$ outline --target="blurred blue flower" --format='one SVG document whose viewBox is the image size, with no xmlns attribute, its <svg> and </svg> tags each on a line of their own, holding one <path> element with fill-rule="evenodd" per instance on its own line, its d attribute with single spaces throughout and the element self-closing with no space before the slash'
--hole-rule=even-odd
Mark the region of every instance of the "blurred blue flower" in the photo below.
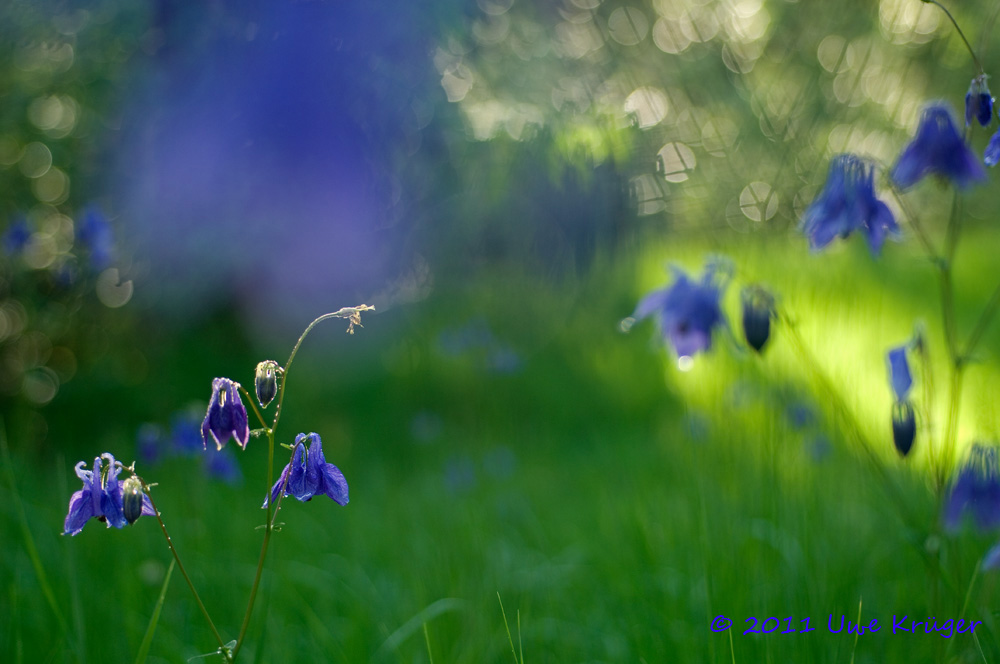
<svg viewBox="0 0 1000 664">
<path fill-rule="evenodd" d="M 23 215 L 17 215 L 3 234 L 2 241 L 5 250 L 8 255 L 13 255 L 21 252 L 27 244 L 31 237 L 32 233 L 27 220 Z"/>
<path fill-rule="evenodd" d="M 149 423 L 141 425 L 136 435 L 137 443 L 137 455 L 143 464 L 152 466 L 162 461 L 166 449 L 165 438 L 163 430 L 159 425 Z"/>
<path fill-rule="evenodd" d="M 951 111 L 944 104 L 933 104 L 923 110 L 915 138 L 905 147 L 891 173 L 892 180 L 901 188 L 906 189 L 930 174 L 949 179 L 959 189 L 986 178 L 986 174 L 975 155 L 964 141 L 954 122 Z"/>
<path fill-rule="evenodd" d="M 174 414 L 171 420 L 171 430 L 170 435 L 173 451 L 180 455 L 195 455 L 204 451 L 207 447 L 197 415 L 188 411 L 181 411 Z"/>
<path fill-rule="evenodd" d="M 996 165 L 1000 160 L 1000 129 L 991 137 L 991 138 L 984 152 L 984 162 L 986 165 L 991 167 Z"/>
<path fill-rule="evenodd" d="M 988 87 L 985 74 L 981 74 L 972 79 L 970 86 L 965 98 L 965 114 L 966 126 L 970 126 L 974 117 L 981 126 L 985 127 L 989 125 L 992 119 L 993 99 Z"/>
<path fill-rule="evenodd" d="M 221 449 L 231 435 L 241 447 L 245 449 L 249 439 L 249 432 L 247 412 L 238 392 L 238 384 L 227 378 L 215 378 L 213 382 L 211 400 L 201 430 L 204 448 L 210 439 L 215 441 L 217 449 Z"/>
<path fill-rule="evenodd" d="M 242 480 L 242 473 L 240 468 L 230 450 L 226 449 L 218 450 L 209 448 L 204 451 L 205 459 L 205 472 L 210 477 L 230 485 L 238 485 Z"/>
<path fill-rule="evenodd" d="M 80 532 L 90 518 L 96 518 L 107 523 L 107 527 L 123 528 L 128 522 L 123 511 L 123 493 L 121 483 L 117 480 L 122 466 L 108 452 L 94 459 L 93 470 L 84 470 L 85 461 L 79 461 L 74 470 L 83 483 L 83 488 L 73 494 L 69 502 L 68 512 L 64 525 L 64 534 L 75 535 Z M 148 496 L 143 495 L 141 514 L 156 515 Z M 103 467 L 102 459 L 107 460 L 107 468 Z"/>
<path fill-rule="evenodd" d="M 76 233 L 76 239 L 89 251 L 91 265 L 96 270 L 102 270 L 111 263 L 114 247 L 114 242 L 111 227 L 106 217 L 96 206 L 90 205 L 85 211 L 77 226 Z"/>
<path fill-rule="evenodd" d="M 1000 542 L 998 542 L 984 555 L 981 566 L 983 571 L 989 571 L 995 569 L 1000 568 Z"/>
<path fill-rule="evenodd" d="M 858 229 L 865 233 L 871 252 L 877 255 L 887 237 L 899 238 L 899 230 L 893 215 L 888 206 L 876 197 L 874 187 L 874 168 L 871 163 L 853 154 L 839 154 L 831 160 L 827 180 L 823 190 L 804 212 L 801 228 L 808 239 L 812 250 L 822 249 L 837 237 L 845 238 Z"/>
<path fill-rule="evenodd" d="M 887 354 L 890 382 L 897 401 L 901 402 L 905 401 L 912 386 L 912 378 L 907 358 L 906 351 L 907 347 L 904 345 L 891 349 Z"/>
<path fill-rule="evenodd" d="M 977 443 L 973 447 L 965 464 L 959 473 L 945 502 L 944 511 L 944 522 L 947 529 L 954 530 L 959 526 L 966 512 L 971 512 L 977 527 L 982 530 L 990 530 L 1000 526 L 1000 467 L 996 448 L 982 445 Z"/>
<path fill-rule="evenodd" d="M 308 501 L 316 495 L 325 494 L 342 506 L 349 502 L 348 486 L 342 473 L 336 466 L 325 461 L 320 437 L 315 433 L 306 434 L 302 433 L 296 437 L 292 461 L 284 468 L 277 482 L 273 485 L 270 496 L 265 501 L 262 507 L 267 507 L 269 501 L 274 503 L 285 486 L 284 496 L 290 495 L 303 502 Z M 308 449 L 303 441 L 309 441 Z M 307 458 L 303 462 L 303 454 Z"/>
<path fill-rule="evenodd" d="M 655 316 L 664 337 L 668 340 L 678 357 L 690 356 L 710 348 L 713 328 L 724 323 L 720 300 L 724 284 L 716 283 L 716 268 L 711 264 L 697 283 L 678 268 L 672 268 L 675 278 L 672 286 L 649 293 L 639 302 L 633 315 L 637 319 Z"/>
</svg>

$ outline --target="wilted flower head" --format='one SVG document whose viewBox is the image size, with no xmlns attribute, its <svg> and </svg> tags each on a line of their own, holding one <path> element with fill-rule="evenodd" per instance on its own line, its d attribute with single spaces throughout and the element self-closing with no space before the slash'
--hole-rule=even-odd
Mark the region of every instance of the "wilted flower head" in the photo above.
<svg viewBox="0 0 1000 664">
<path fill-rule="evenodd" d="M 989 126 L 992 118 L 993 98 L 988 87 L 985 74 L 981 74 L 972 79 L 970 86 L 965 98 L 965 112 L 966 126 L 970 126 L 974 117 L 982 127 Z"/>
<path fill-rule="evenodd" d="M 983 530 L 993 529 L 1000 525 L 1000 469 L 996 448 L 975 444 L 970 452 L 968 459 L 959 473 L 945 502 L 944 520 L 947 528 L 954 529 L 960 524 L 963 516 L 967 512 L 971 512 L 977 527 Z"/>
<path fill-rule="evenodd" d="M 986 177 L 985 172 L 975 155 L 964 141 L 947 106 L 940 104 L 934 104 L 925 108 L 921 116 L 916 135 L 900 155 L 890 177 L 898 186 L 906 189 L 930 174 L 949 179 L 956 187 L 963 188 Z"/>
<path fill-rule="evenodd" d="M 635 319 L 641 319 L 651 315 L 655 316 L 663 335 L 670 343 L 678 357 L 690 356 L 710 348 L 713 328 L 725 321 L 719 304 L 724 284 L 717 283 L 715 265 L 709 265 L 700 281 L 694 281 L 678 268 L 673 268 L 675 279 L 671 286 L 648 294 L 638 304 L 634 314 Z"/>
<path fill-rule="evenodd" d="M 203 446 L 207 446 L 210 439 L 215 442 L 217 449 L 221 449 L 231 435 L 244 450 L 249 440 L 249 430 L 247 413 L 238 391 L 239 385 L 227 378 L 215 378 L 213 382 L 211 400 L 202 427 Z"/>
<path fill-rule="evenodd" d="M 345 506 L 348 502 L 348 486 L 342 473 L 336 466 L 325 461 L 320 437 L 316 433 L 300 434 L 296 437 L 292 461 L 283 470 L 278 480 L 273 486 L 269 497 L 261 507 L 267 507 L 268 503 L 276 501 L 284 485 L 284 496 L 290 495 L 303 502 L 308 501 L 316 495 L 325 494 L 339 504 Z M 305 442 L 309 442 L 308 449 Z"/>
<path fill-rule="evenodd" d="M 875 196 L 874 183 L 874 167 L 870 162 L 852 154 L 840 154 L 831 159 L 827 180 L 823 190 L 804 212 L 801 226 L 813 250 L 821 249 L 838 237 L 845 238 L 856 230 L 864 231 L 872 254 L 879 254 L 886 237 L 898 238 L 899 230 L 893 215 L 889 207 Z"/>
<path fill-rule="evenodd" d="M 64 534 L 77 535 L 91 517 L 106 522 L 108 527 L 121 528 L 137 519 L 139 514 L 156 515 L 149 498 L 143 494 L 138 505 L 132 502 L 129 506 L 129 520 L 126 516 L 123 505 L 123 486 L 117 479 L 122 467 L 111 454 L 106 453 L 94 459 L 93 470 L 84 470 L 85 461 L 80 461 L 75 467 L 75 472 L 83 482 L 83 488 L 73 494 L 69 502 L 68 512 L 64 525 Z M 103 464 L 102 459 L 107 460 L 107 467 Z"/>
</svg>

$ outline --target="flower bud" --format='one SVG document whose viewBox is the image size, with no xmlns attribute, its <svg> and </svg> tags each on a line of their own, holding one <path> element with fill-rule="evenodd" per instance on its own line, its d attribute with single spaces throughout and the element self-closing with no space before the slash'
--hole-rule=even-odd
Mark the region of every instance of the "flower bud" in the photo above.
<svg viewBox="0 0 1000 664">
<path fill-rule="evenodd" d="M 769 339 L 771 318 L 774 312 L 774 299 L 767 291 L 758 286 L 752 286 L 744 289 L 742 294 L 743 306 L 742 324 L 746 341 L 759 354 Z"/>
<path fill-rule="evenodd" d="M 894 445 L 902 457 L 906 457 L 911 449 L 915 438 L 916 426 L 914 410 L 908 401 L 894 403 L 892 411 L 892 428 Z"/>
<path fill-rule="evenodd" d="M 279 369 L 277 362 L 270 360 L 259 362 L 256 368 L 255 381 L 255 389 L 258 400 L 262 408 L 266 408 L 270 402 L 274 399 L 277 393 L 277 373 Z"/>
<path fill-rule="evenodd" d="M 125 519 L 129 524 L 133 524 L 142 514 L 144 499 L 144 495 L 142 483 L 137 477 L 133 475 L 124 480 L 122 487 L 122 509 Z"/>
</svg>

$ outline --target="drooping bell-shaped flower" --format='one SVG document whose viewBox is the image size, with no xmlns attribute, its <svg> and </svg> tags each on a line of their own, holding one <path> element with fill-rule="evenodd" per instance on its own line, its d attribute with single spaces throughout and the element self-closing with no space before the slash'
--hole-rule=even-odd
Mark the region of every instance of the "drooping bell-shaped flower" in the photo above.
<svg viewBox="0 0 1000 664">
<path fill-rule="evenodd" d="M 744 289 L 742 295 L 743 306 L 742 317 L 742 324 L 744 335 L 749 346 L 760 354 L 770 337 L 771 321 L 774 316 L 774 299 L 768 291 L 759 286 L 751 286 Z"/>
<path fill-rule="evenodd" d="M 983 128 L 991 123 L 994 100 L 986 82 L 986 74 L 981 74 L 972 79 L 970 86 L 965 98 L 965 114 L 966 126 L 970 126 L 974 118 Z"/>
<path fill-rule="evenodd" d="M 864 232 L 872 253 L 878 255 L 886 238 L 899 238 L 899 230 L 893 214 L 886 204 L 876 197 L 874 186 L 874 166 L 868 161 L 852 154 L 840 154 L 831 159 L 827 180 L 822 191 L 806 210 L 802 218 L 801 229 L 808 239 L 812 250 L 822 249 L 838 237 L 845 238 L 856 230 Z"/>
<path fill-rule="evenodd" d="M 982 530 L 991 530 L 1000 526 L 1000 465 L 996 448 L 982 445 L 977 443 L 973 447 L 965 464 L 960 471 L 945 502 L 944 509 L 944 522 L 947 528 L 954 530 L 959 526 L 966 513 L 971 514 L 977 527 Z"/>
<path fill-rule="evenodd" d="M 909 188 L 928 175 L 935 175 L 951 181 L 958 189 L 986 179 L 986 173 L 976 156 L 965 142 L 955 123 L 949 108 L 943 104 L 933 104 L 924 109 L 920 119 L 916 135 L 901 153 L 891 173 L 892 180 L 902 189 Z"/>
<path fill-rule="evenodd" d="M 207 446 L 209 440 L 215 441 L 217 449 L 221 449 L 231 435 L 241 447 L 245 449 L 249 439 L 249 430 L 247 413 L 239 394 L 239 385 L 228 378 L 215 378 L 213 382 L 211 400 L 202 427 L 203 446 Z"/>
<path fill-rule="evenodd" d="M 342 472 L 334 465 L 326 462 L 320 437 L 316 433 L 300 434 L 296 437 L 292 461 L 284 468 L 263 507 L 277 500 L 284 486 L 284 496 L 290 495 L 303 502 L 311 500 L 315 495 L 326 495 L 342 506 L 349 502 L 348 486 Z"/>
<path fill-rule="evenodd" d="M 676 279 L 669 287 L 649 293 L 638 304 L 634 314 L 637 320 L 653 315 L 659 324 L 661 332 L 673 348 L 678 357 L 692 356 L 711 347 L 713 328 L 725 322 L 719 303 L 724 285 L 717 282 L 715 266 L 709 266 L 700 281 L 694 281 L 678 268 L 672 268 Z"/>
<path fill-rule="evenodd" d="M 916 430 L 915 412 L 908 398 L 913 382 L 907 356 L 907 344 L 891 349 L 887 354 L 889 380 L 895 399 L 892 409 L 891 423 L 894 445 L 901 456 L 905 457 L 911 449 L 915 438 Z"/>
</svg>

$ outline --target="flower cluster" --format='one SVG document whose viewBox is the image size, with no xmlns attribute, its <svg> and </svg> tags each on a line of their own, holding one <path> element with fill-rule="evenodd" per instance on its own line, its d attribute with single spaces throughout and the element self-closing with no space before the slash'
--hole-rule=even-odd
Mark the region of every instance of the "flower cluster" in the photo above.
<svg viewBox="0 0 1000 664">
<path fill-rule="evenodd" d="M 121 483 L 118 478 L 123 465 L 110 454 L 106 453 L 94 459 L 92 471 L 84 469 L 85 461 L 80 461 L 75 467 L 75 473 L 83 481 L 83 488 L 72 495 L 64 525 L 64 534 L 75 535 L 79 533 L 89 519 L 95 518 L 106 523 L 108 527 L 123 528 L 127 523 L 132 524 L 141 514 L 156 515 L 148 495 L 143 495 L 141 482 L 131 477 Z M 108 461 L 106 467 L 102 460 Z"/>
<path fill-rule="evenodd" d="M 320 437 L 315 433 L 306 434 L 302 433 L 296 437 L 291 461 L 283 470 L 278 480 L 272 488 L 270 495 L 261 507 L 265 508 L 276 501 L 284 489 L 284 496 L 293 496 L 297 499 L 304 502 L 311 500 L 315 495 L 326 495 L 342 506 L 348 504 L 348 486 L 342 472 L 334 465 L 326 462 Z"/>
</svg>

